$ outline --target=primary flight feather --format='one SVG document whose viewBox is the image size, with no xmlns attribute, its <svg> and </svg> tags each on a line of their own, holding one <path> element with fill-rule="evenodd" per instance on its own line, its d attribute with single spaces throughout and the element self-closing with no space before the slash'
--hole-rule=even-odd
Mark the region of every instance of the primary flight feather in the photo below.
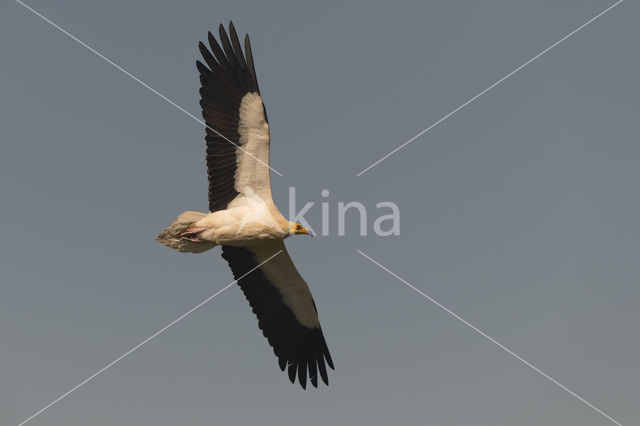
<svg viewBox="0 0 640 426">
<path fill-rule="evenodd" d="M 201 253 L 218 245 L 222 246 L 222 257 L 226 260 L 258 319 L 258 324 L 278 358 L 280 369 L 286 370 L 292 383 L 297 379 L 304 389 L 308 378 L 313 386 L 317 388 L 318 376 L 328 385 L 327 366 L 334 368 L 319 321 L 315 305 L 308 286 L 295 267 L 284 245 L 284 239 L 293 234 L 311 234 L 302 225 L 287 220 L 279 211 L 272 200 L 269 170 L 269 125 L 259 89 L 248 34 L 244 39 L 244 52 L 233 23 L 229 23 L 229 37 L 223 26 L 219 28 L 219 43 L 212 34 L 208 34 L 209 49 L 201 42 L 199 48 L 205 63 L 197 61 L 202 86 L 200 90 L 202 114 L 206 124 L 206 156 L 209 186 L 209 213 L 187 211 L 156 237 L 158 241 L 181 252 Z"/>
</svg>

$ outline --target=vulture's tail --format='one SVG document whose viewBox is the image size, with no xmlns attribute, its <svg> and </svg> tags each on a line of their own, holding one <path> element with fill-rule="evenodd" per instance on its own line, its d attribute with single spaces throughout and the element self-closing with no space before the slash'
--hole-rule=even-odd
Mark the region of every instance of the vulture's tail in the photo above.
<svg viewBox="0 0 640 426">
<path fill-rule="evenodd" d="M 192 235 L 187 231 L 198 221 L 208 214 L 194 211 L 187 211 L 179 215 L 177 219 L 156 237 L 157 241 L 171 248 L 181 252 L 196 253 L 201 253 L 210 249 L 217 245 L 212 242 L 199 240 L 196 235 Z"/>
</svg>

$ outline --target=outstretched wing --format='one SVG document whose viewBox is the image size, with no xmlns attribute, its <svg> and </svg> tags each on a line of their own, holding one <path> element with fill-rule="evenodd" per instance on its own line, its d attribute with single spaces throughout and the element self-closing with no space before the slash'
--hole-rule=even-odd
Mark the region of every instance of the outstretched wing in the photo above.
<svg viewBox="0 0 640 426">
<path fill-rule="evenodd" d="M 317 374 L 328 386 L 328 381 L 326 365 L 334 367 L 318 318 L 316 308 L 309 288 L 295 267 L 282 240 L 265 242 L 249 247 L 240 247 L 222 246 L 222 256 L 229 264 L 236 279 L 258 319 L 259 326 L 278 358 L 281 370 L 288 369 L 289 378 L 293 384 L 297 375 L 300 385 L 305 389 L 308 376 L 313 386 L 317 387 Z M 265 261 L 279 252 L 279 254 L 266 262 Z M 257 268 L 262 262 L 266 263 Z"/>
<path fill-rule="evenodd" d="M 265 200 L 271 200 L 271 193 L 269 175 L 269 129 L 266 114 L 259 91 L 248 34 L 244 40 L 244 54 L 234 27 L 230 22 L 228 37 L 223 26 L 219 27 L 220 45 L 212 34 L 208 32 L 208 40 L 211 51 L 200 41 L 199 48 L 206 65 L 197 61 L 202 86 L 200 89 L 202 113 L 207 126 L 206 133 L 206 155 L 209 185 L 209 208 L 211 212 L 226 209 L 228 204 L 237 196 L 251 190 Z"/>
</svg>

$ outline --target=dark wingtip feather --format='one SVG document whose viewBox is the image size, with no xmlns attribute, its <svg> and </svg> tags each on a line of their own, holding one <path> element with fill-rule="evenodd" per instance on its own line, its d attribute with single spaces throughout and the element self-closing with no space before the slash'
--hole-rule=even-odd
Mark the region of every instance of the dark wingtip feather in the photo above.
<svg viewBox="0 0 640 426">
<path fill-rule="evenodd" d="M 219 31 L 219 35 L 221 44 L 227 59 L 231 65 L 236 66 L 238 63 L 236 56 L 234 53 L 231 43 L 227 34 L 222 24 L 220 24 Z"/>
<path fill-rule="evenodd" d="M 218 64 L 215 59 L 211 53 L 202 42 L 199 42 L 199 49 L 202 56 L 211 70 L 215 69 Z"/>
<path fill-rule="evenodd" d="M 229 27 L 229 33 L 233 50 L 241 68 L 246 68 L 247 66 L 237 33 L 234 26 L 230 20 Z"/>
<path fill-rule="evenodd" d="M 211 32 L 208 32 L 208 41 L 212 51 L 219 64 L 223 67 L 228 67 L 229 63 L 225 54 L 215 38 Z"/>
<path fill-rule="evenodd" d="M 321 355 L 318 359 L 318 369 L 321 377 L 323 381 L 327 386 L 328 384 L 328 376 L 324 359 Z"/>
<path fill-rule="evenodd" d="M 196 66 L 199 71 L 201 74 L 205 74 L 209 71 L 205 65 L 199 60 L 196 60 Z"/>
<path fill-rule="evenodd" d="M 333 361 L 329 352 L 328 348 L 325 343 L 325 345 L 323 349 L 323 352 L 324 356 L 330 368 L 335 370 L 334 366 Z"/>
<path fill-rule="evenodd" d="M 315 354 L 311 354 L 308 364 L 309 377 L 311 382 L 313 386 L 317 388 L 317 359 Z"/>
<path fill-rule="evenodd" d="M 295 383 L 296 373 L 296 363 L 290 363 L 288 366 L 288 376 L 291 383 Z"/>
<path fill-rule="evenodd" d="M 255 84 L 255 90 L 259 92 L 259 86 L 257 80 L 254 61 L 249 36 L 248 34 L 245 34 L 244 43 L 244 47 L 247 67 L 253 80 Z M 266 110 L 265 112 L 265 118 L 266 116 Z"/>
<path fill-rule="evenodd" d="M 210 45 L 213 45 L 211 44 L 216 43 L 214 35 L 210 32 L 212 31 L 208 31 L 207 39 L 208 39 Z"/>
<path fill-rule="evenodd" d="M 306 389 L 307 373 L 306 363 L 304 359 L 298 362 L 298 378 L 299 382 L 303 389 Z"/>
</svg>

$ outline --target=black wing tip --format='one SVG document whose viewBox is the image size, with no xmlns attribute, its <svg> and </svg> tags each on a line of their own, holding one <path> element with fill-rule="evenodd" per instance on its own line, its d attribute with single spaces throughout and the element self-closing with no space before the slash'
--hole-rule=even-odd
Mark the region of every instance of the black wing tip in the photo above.
<svg viewBox="0 0 640 426">
<path fill-rule="evenodd" d="M 211 31 L 208 31 L 207 34 L 207 40 L 208 40 L 210 45 L 212 45 L 217 42 L 215 38 L 215 37 Z"/>
<path fill-rule="evenodd" d="M 328 366 L 333 370 L 335 370 L 334 364 L 330 354 L 327 347 L 326 348 L 326 344 L 324 348 L 323 354 Z"/>
<path fill-rule="evenodd" d="M 297 378 L 298 382 L 303 389 L 306 389 L 307 379 L 309 380 L 314 388 L 318 388 L 318 375 L 326 385 L 329 385 L 328 376 L 326 366 L 327 364 L 333 370 L 335 370 L 332 359 L 320 352 L 313 356 L 298 360 L 289 360 L 284 356 L 279 357 L 278 362 L 280 370 L 287 373 L 290 383 L 295 384 Z"/>
<path fill-rule="evenodd" d="M 268 337 L 268 342 L 273 348 L 275 354 L 278 359 L 278 363 L 282 372 L 286 371 L 291 383 L 295 383 L 297 376 L 298 382 L 303 389 L 306 389 L 307 380 L 308 378 L 314 388 L 318 388 L 318 375 L 326 385 L 329 385 L 327 369 L 327 365 L 333 370 L 335 370 L 334 363 L 330 354 L 321 328 L 316 328 L 300 344 L 299 348 L 303 348 L 302 352 L 298 352 L 290 346 L 286 347 L 281 346 L 273 339 Z M 263 329 L 263 334 L 267 336 Z"/>
<path fill-rule="evenodd" d="M 223 23 L 219 24 L 218 31 L 218 37 L 214 36 L 211 31 L 206 32 L 209 45 L 208 48 L 204 42 L 199 41 L 198 48 L 210 71 L 214 72 L 214 68 L 218 68 L 223 73 L 219 77 L 235 85 L 239 83 L 244 90 L 254 92 L 260 93 L 249 38 L 249 34 L 245 33 L 243 44 L 240 42 L 233 21 L 230 20 L 228 34 Z"/>
<path fill-rule="evenodd" d="M 229 40 L 226 30 L 223 24 L 221 23 L 219 26 L 219 33 L 220 41 L 224 43 L 224 42 Z"/>
<path fill-rule="evenodd" d="M 287 364 L 287 371 L 288 377 L 291 383 L 295 385 L 296 377 L 297 377 L 299 385 L 301 386 L 303 390 L 306 390 L 307 374 L 306 366 L 304 363 L 294 362 Z M 314 387 L 317 388 L 317 378 L 310 377 L 310 380 Z"/>
<path fill-rule="evenodd" d="M 221 42 L 230 41 L 233 39 L 239 40 L 235 27 L 231 19 L 229 22 L 229 28 L 228 35 L 226 29 L 222 23 L 218 27 L 219 38 Z M 213 35 L 211 31 L 207 31 L 207 38 L 210 44 L 217 43 L 216 37 Z M 247 32 L 244 37 L 245 48 L 246 50 L 246 44 L 250 44 L 249 38 L 249 34 Z M 198 45 L 200 50 L 208 50 L 202 41 L 199 41 Z M 237 52 L 241 54 L 244 52 Z"/>
<path fill-rule="evenodd" d="M 289 379 L 292 384 L 295 383 L 296 376 L 297 364 L 294 362 L 288 364 L 288 375 Z"/>
<path fill-rule="evenodd" d="M 198 70 L 201 74 L 205 74 L 206 72 L 210 71 L 200 60 L 196 60 L 196 66 Z"/>
</svg>

